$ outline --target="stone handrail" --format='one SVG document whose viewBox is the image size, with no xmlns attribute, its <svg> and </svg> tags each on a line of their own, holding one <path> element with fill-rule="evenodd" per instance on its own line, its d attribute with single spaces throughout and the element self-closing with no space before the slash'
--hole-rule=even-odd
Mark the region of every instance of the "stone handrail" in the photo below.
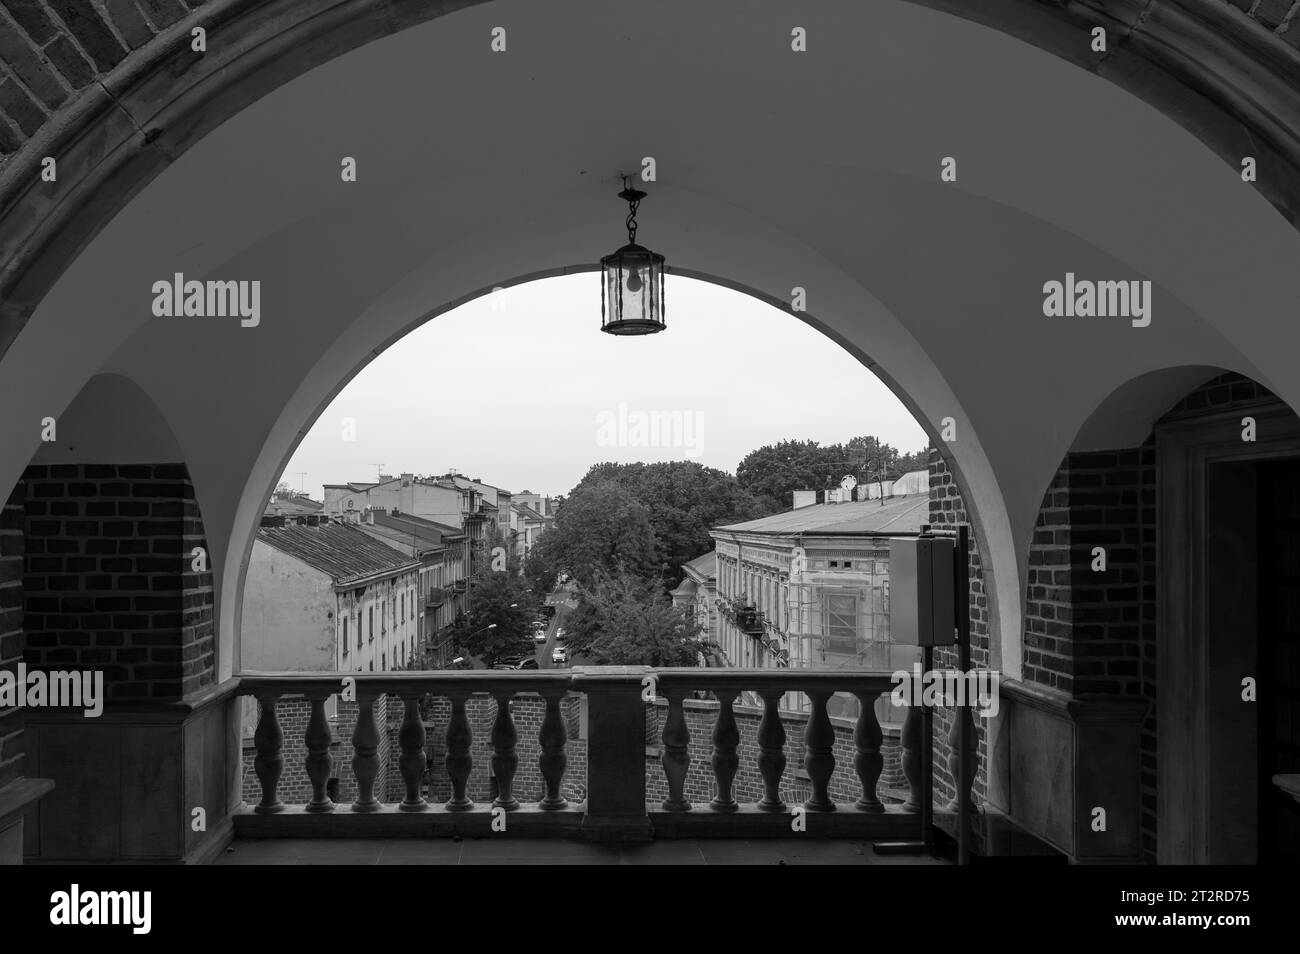
<svg viewBox="0 0 1300 954">
<path fill-rule="evenodd" d="M 759 834 L 789 833 L 782 821 L 758 817 L 821 812 L 827 820 L 821 833 L 868 831 L 851 820 L 878 821 L 869 831 L 898 831 L 897 822 L 920 811 L 917 795 L 923 791 L 921 732 L 903 730 L 903 768 L 911 793 L 906 805 L 886 807 L 875 790 L 883 767 L 881 728 L 875 713 L 875 699 L 894 688 L 893 675 L 885 672 L 623 667 L 607 666 L 552 670 L 501 671 L 495 670 L 358 673 L 246 673 L 239 676 L 238 694 L 255 696 L 260 706 L 253 767 L 261 785 L 261 800 L 236 811 L 236 829 L 259 834 L 302 834 L 432 833 L 400 815 L 417 816 L 449 826 L 457 815 L 457 831 L 476 831 L 505 813 L 518 813 L 535 833 L 560 834 L 580 829 L 622 840 L 700 828 L 739 815 Z M 690 738 L 682 701 L 700 691 L 712 693 L 719 703 L 711 738 L 715 796 L 706 804 L 694 805 L 685 798 Z M 827 702 L 836 692 L 852 693 L 859 701 L 852 762 L 862 789 L 849 814 L 839 819 L 828 789 L 836 758 Z M 303 738 L 312 795 L 307 804 L 288 806 L 276 794 L 284 767 L 283 734 L 275 711 L 278 699 L 306 698 L 312 711 Z M 350 806 L 337 806 L 326 792 L 332 769 L 330 722 L 324 710 L 327 698 L 346 689 L 358 708 L 351 763 L 358 793 Z M 546 791 L 536 802 L 523 803 L 514 795 L 518 736 L 510 702 L 519 694 L 542 696 L 546 708 L 538 734 L 538 766 Z M 756 804 L 740 805 L 733 794 L 740 738 L 732 705 L 742 691 L 754 692 L 763 699 L 764 711 L 757 733 L 757 767 L 763 781 L 764 796 Z M 786 769 L 786 733 L 778 708 L 785 692 L 804 692 L 813 703 L 803 737 L 803 763 L 812 793 L 800 808 L 785 805 L 780 784 Z M 474 695 L 490 695 L 497 703 L 489 738 L 496 795 L 489 806 L 477 804 L 467 795 L 473 737 L 465 703 Z M 403 701 L 404 711 L 397 739 L 405 797 L 398 803 L 383 805 L 374 795 L 381 735 L 373 706 L 383 696 Z M 419 705 L 429 695 L 450 701 L 445 739 L 450 799 L 432 805 L 421 790 L 426 770 L 426 729 Z M 587 715 L 586 801 L 573 805 L 560 793 L 567 766 L 567 732 L 559 703 L 570 692 L 584 695 Z M 646 799 L 646 711 L 660 696 L 668 703 L 660 757 L 669 795 L 660 808 Z M 918 710 L 909 710 L 909 722 L 919 726 Z M 387 821 L 359 817 L 380 814 Z"/>
</svg>

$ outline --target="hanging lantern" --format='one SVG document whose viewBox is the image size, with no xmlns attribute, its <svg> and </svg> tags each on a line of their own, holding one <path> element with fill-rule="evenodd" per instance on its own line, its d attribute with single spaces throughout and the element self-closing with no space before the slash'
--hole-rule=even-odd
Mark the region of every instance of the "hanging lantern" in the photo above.
<svg viewBox="0 0 1300 954">
<path fill-rule="evenodd" d="M 618 335 L 645 335 L 665 330 L 664 309 L 664 256 L 636 244 L 636 211 L 646 193 L 628 186 L 624 176 L 624 188 L 618 195 L 630 204 L 626 224 L 629 243 L 601 260 L 602 278 L 602 332 Z"/>
</svg>

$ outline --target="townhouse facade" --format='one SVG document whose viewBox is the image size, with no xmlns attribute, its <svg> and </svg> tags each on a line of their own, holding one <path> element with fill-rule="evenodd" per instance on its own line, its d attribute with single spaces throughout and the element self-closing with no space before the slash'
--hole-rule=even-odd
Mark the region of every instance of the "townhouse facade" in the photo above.
<svg viewBox="0 0 1300 954">
<path fill-rule="evenodd" d="M 716 638 L 722 665 L 761 668 L 862 669 L 889 671 L 908 669 L 918 659 L 916 647 L 894 644 L 889 629 L 889 536 L 916 534 L 929 519 L 928 482 L 913 474 L 898 482 L 917 493 L 872 495 L 866 484 L 853 491 L 826 491 L 820 503 L 808 503 L 810 492 L 796 492 L 794 510 L 712 530 L 716 560 Z M 857 701 L 845 693 L 832 698 L 828 710 L 832 716 L 857 717 Z M 809 701 L 803 693 L 788 693 L 782 706 L 796 712 L 809 711 Z M 876 713 L 882 722 L 896 722 L 902 718 L 882 700 Z"/>
</svg>

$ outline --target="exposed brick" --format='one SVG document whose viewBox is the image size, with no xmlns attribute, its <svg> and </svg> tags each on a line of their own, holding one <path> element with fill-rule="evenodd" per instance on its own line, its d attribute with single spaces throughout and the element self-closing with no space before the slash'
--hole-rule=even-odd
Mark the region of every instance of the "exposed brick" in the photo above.
<svg viewBox="0 0 1300 954">
<path fill-rule="evenodd" d="M 131 0 L 104 0 L 105 10 L 118 32 L 132 49 L 137 49 L 153 38 L 154 32 Z"/>
<path fill-rule="evenodd" d="M 7 118 L 0 116 L 0 154 L 11 155 L 21 147 L 23 140 L 16 129 Z"/>
<path fill-rule="evenodd" d="M 15 75 L 50 109 L 58 108 L 67 98 L 67 91 L 55 76 L 41 60 L 34 49 L 6 17 L 0 16 L 0 57 Z"/>
<path fill-rule="evenodd" d="M 46 0 L 48 5 L 65 25 L 93 61 L 100 72 L 107 72 L 117 65 L 125 56 L 127 52 L 113 34 L 94 6 L 85 0 Z"/>
<path fill-rule="evenodd" d="M 45 119 L 45 113 L 22 87 L 10 78 L 0 79 L 0 107 L 25 135 L 32 136 L 39 130 Z"/>
<path fill-rule="evenodd" d="M 37 44 L 43 44 L 56 35 L 58 28 L 50 17 L 40 0 L 0 0 L 12 17 Z"/>
<path fill-rule="evenodd" d="M 178 21 L 187 15 L 187 9 L 177 0 L 138 0 L 140 7 L 152 23 L 156 30 L 160 31 Z"/>
</svg>

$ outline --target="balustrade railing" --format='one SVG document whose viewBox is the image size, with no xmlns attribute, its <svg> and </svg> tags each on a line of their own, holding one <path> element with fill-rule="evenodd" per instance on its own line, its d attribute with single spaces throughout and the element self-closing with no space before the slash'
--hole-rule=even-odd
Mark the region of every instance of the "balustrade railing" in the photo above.
<svg viewBox="0 0 1300 954">
<path fill-rule="evenodd" d="M 922 793 L 933 790 L 926 772 L 932 765 L 917 709 L 910 709 L 901 736 L 901 762 L 909 793 L 886 802 L 880 792 L 883 734 L 874 703 L 893 688 L 892 674 L 758 669 L 650 669 L 643 667 L 578 667 L 564 670 L 242 675 L 238 691 L 259 701 L 253 768 L 262 788 L 260 800 L 235 812 L 236 830 L 251 834 L 361 835 L 431 830 L 421 819 L 466 831 L 499 822 L 501 814 L 526 821 L 529 832 L 558 834 L 579 828 L 622 838 L 677 834 L 789 834 L 789 815 L 818 815 L 820 834 L 917 834 Z M 284 735 L 276 714 L 278 699 L 306 699 L 311 708 L 302 741 L 311 796 L 304 804 L 286 805 L 277 794 L 285 768 Z M 357 795 L 350 805 L 337 805 L 326 791 L 335 771 L 326 699 L 344 690 L 346 681 L 357 711 L 350 761 Z M 475 740 L 466 704 L 474 696 L 494 698 L 497 707 L 487 739 L 496 797 L 475 802 L 469 789 Z M 514 784 L 520 768 L 519 735 L 511 705 L 527 694 L 544 710 L 536 734 L 537 801 L 523 801 Z M 446 699 L 445 771 L 449 797 L 440 805 L 426 797 L 427 741 L 422 703 L 432 698 Z M 402 713 L 395 760 L 405 792 L 401 801 L 383 803 L 375 795 L 384 736 L 374 710 L 383 695 Z M 570 692 L 586 697 L 585 778 L 573 780 L 586 798 L 574 803 L 563 795 L 569 737 L 561 704 Z M 737 799 L 737 778 L 743 766 L 735 702 L 743 691 L 762 699 L 762 714 L 754 736 L 758 755 L 745 767 L 752 798 L 755 774 L 761 781 L 761 797 L 750 803 Z M 657 753 L 668 797 L 647 800 L 647 760 L 646 710 L 663 712 L 662 746 Z M 851 693 L 859 702 L 850 755 L 836 754 L 836 733 L 826 706 L 834 693 Z M 703 691 L 717 701 L 709 733 L 710 755 L 692 760 L 692 726 L 708 720 L 710 706 L 685 705 Z M 791 766 L 787 753 L 787 722 L 803 720 L 801 765 Z M 839 802 L 832 796 L 832 778 L 842 757 L 858 780 L 856 797 L 844 798 L 846 772 L 838 777 Z M 812 703 L 807 716 L 784 713 L 779 704 L 786 692 L 803 692 Z M 808 790 L 800 805 L 786 803 L 790 790 Z"/>
</svg>

